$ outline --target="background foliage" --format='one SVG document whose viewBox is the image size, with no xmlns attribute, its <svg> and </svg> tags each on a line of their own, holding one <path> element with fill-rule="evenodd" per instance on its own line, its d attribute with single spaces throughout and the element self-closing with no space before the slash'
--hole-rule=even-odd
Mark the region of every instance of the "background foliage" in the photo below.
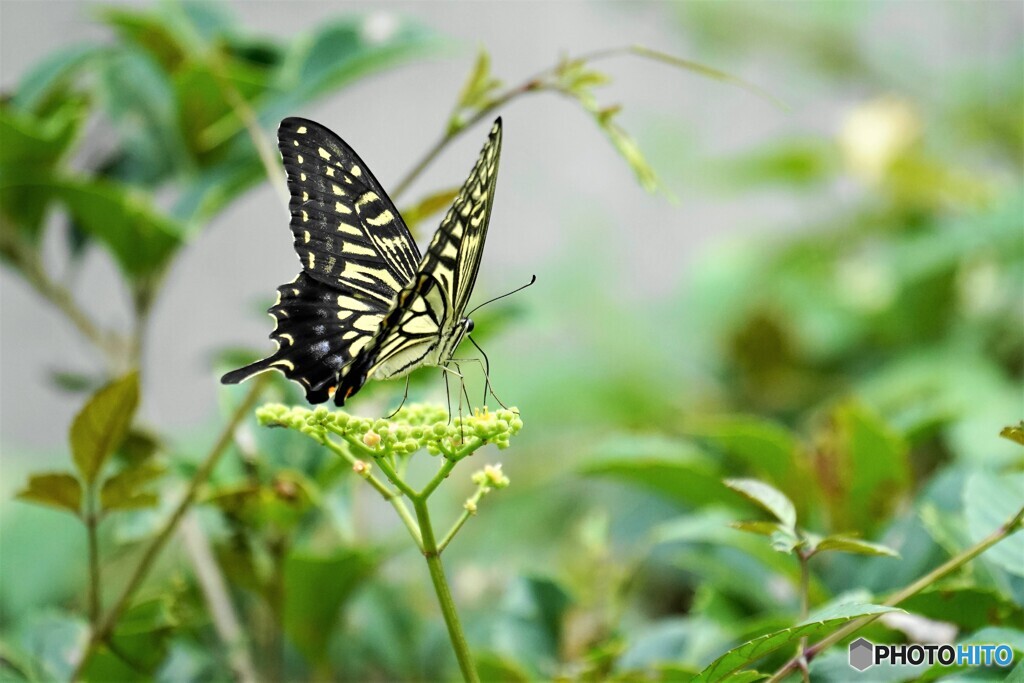
<svg viewBox="0 0 1024 683">
<path fill-rule="evenodd" d="M 983 539 L 1024 504 L 1020 432 L 999 430 L 1021 420 L 1024 365 L 1023 80 L 1019 53 L 996 74 L 964 65 L 925 100 L 907 82 L 930 67 L 908 57 L 903 80 L 892 80 L 849 36 L 862 15 L 847 11 L 766 11 L 739 4 L 686 3 L 659 7 L 709 62 L 742 51 L 767 53 L 806 77 L 849 81 L 874 94 L 851 106 L 835 139 L 809 133 L 705 160 L 698 178 L 671 161 L 678 123 L 651 122 L 652 164 L 618 122 L 618 107 L 602 100 L 604 55 L 569 56 L 538 75 L 504 74 L 481 49 L 434 150 L 439 154 L 477 120 L 510 111 L 535 92 L 556 92 L 584 109 L 647 189 L 686 184 L 740 202 L 772 190 L 807 210 L 785 230 L 714 245 L 671 295 L 633 306 L 607 293 L 615 255 L 568 248 L 542 290 L 481 312 L 477 324 L 495 359 L 527 337 L 546 340 L 497 388 L 523 409 L 526 428 L 504 459 L 513 486 L 490 497 L 445 557 L 483 679 L 686 680 L 731 650 L 734 664 L 771 672 L 793 655 L 800 637 L 821 638 L 965 548 Z M 279 119 L 363 79 L 437 51 L 447 44 L 438 28 L 403 20 L 382 36 L 366 30 L 365 18 L 343 16 L 291 41 L 253 35 L 220 5 L 169 3 L 143 9 L 107 8 L 96 15 L 116 39 L 52 54 L 5 94 L 0 113 L 0 235 L 4 266 L 65 314 L 100 360 L 89 372 L 56 371 L 51 378 L 87 406 L 70 426 L 67 467 L 25 476 L 19 502 L 4 502 L 0 650 L 5 678 L 35 680 L 69 677 L 88 630 L 111 607 L 197 471 L 205 467 L 219 428 L 172 434 L 160 423 L 130 420 L 147 383 L 131 372 L 144 356 L 148 321 L 168 271 L 217 215 L 277 170 L 270 134 Z M 244 678 L 249 669 L 271 679 L 432 680 L 455 673 L 422 567 L 365 486 L 337 461 L 293 433 L 254 427 L 242 388 L 224 389 L 221 427 L 235 411 L 246 418 L 199 489 L 175 543 L 162 553 L 84 674 L 92 680 Z M 899 605 L 916 619 L 883 617 L 858 633 L 876 642 L 1008 642 L 1024 656 L 1024 542 L 1017 534 Z M 91 295 L 70 285 L 83 254 L 99 249 L 117 264 L 127 295 L 129 327 L 106 330 L 77 305 Z M 244 637 L 232 643 L 202 571 L 218 574 Z M 448 189 L 398 201 L 417 224 L 444 207 Z M 849 670 L 841 647 L 813 659 L 815 680 L 842 679 Z M 209 377 L 265 349 L 257 338 L 251 349 L 221 349 Z M 472 486 L 453 479 L 437 514 L 454 516 Z M 261 398 L 296 403 L 295 389 L 274 378 Z M 775 645 L 745 659 L 733 647 L 769 634 Z M 847 185 L 843 203 L 816 211 L 818 195 Z M 395 398 L 393 385 L 368 390 L 367 410 Z M 82 143 L 95 129 L 113 133 L 114 144 L 99 150 Z M 944 675 L 908 667 L 889 670 L 893 680 Z M 694 63 L 675 63 L 730 85 L 733 77 Z M 592 292 L 570 309 L 558 292 Z M 643 239 L 637 226 L 618 226 L 618 239 Z M 102 571 L 102 585 L 87 587 L 91 561 Z M 424 372 L 415 391 L 423 395 L 437 378 Z M 92 534 L 101 553 L 90 560 L 85 539 Z M 49 250 L 59 242 L 60 273 Z"/>
</svg>

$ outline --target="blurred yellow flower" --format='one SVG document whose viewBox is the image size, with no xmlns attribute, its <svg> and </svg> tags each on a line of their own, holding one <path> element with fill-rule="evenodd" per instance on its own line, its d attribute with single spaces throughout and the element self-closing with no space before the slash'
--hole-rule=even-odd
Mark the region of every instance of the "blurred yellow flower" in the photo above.
<svg viewBox="0 0 1024 683">
<path fill-rule="evenodd" d="M 838 141 L 845 163 L 854 174 L 871 183 L 880 181 L 893 163 L 917 141 L 921 133 L 921 121 L 916 108 L 907 100 L 889 95 L 866 102 L 852 109 L 844 119 L 838 137 Z"/>
</svg>

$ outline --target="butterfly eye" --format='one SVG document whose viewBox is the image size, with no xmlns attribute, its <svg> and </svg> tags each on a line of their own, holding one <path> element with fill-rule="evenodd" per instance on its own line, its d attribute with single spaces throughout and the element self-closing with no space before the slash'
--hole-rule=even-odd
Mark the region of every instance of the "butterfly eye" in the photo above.
<svg viewBox="0 0 1024 683">
<path fill-rule="evenodd" d="M 464 322 L 465 327 L 465 331 L 467 334 L 473 332 L 475 327 L 473 320 L 467 317 Z"/>
</svg>

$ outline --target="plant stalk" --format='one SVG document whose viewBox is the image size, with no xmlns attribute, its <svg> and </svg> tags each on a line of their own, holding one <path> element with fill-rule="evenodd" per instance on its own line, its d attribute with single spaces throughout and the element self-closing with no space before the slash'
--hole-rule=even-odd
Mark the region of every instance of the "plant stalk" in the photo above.
<svg viewBox="0 0 1024 683">
<path fill-rule="evenodd" d="M 87 538 L 89 562 L 89 582 L 88 605 L 89 622 L 92 628 L 97 628 L 100 616 L 101 594 L 101 573 L 99 559 L 98 532 L 98 521 L 95 502 L 95 486 L 90 486 L 90 490 L 87 503 L 88 507 L 85 520 L 87 531 Z"/>
<path fill-rule="evenodd" d="M 425 497 L 419 497 L 413 501 L 423 543 L 423 550 L 437 598 L 445 620 L 451 643 L 464 679 L 468 683 L 479 683 L 479 678 L 472 660 L 470 650 L 459 620 L 456 609 L 446 577 L 431 522 Z"/>
<path fill-rule="evenodd" d="M 71 680 L 78 680 L 85 666 L 99 644 L 108 640 L 133 595 L 154 565 L 158 555 L 177 529 L 178 524 L 193 503 L 201 485 L 206 482 L 224 452 L 232 440 L 235 428 L 248 413 L 260 395 L 267 379 L 266 375 L 261 375 L 254 379 L 249 392 L 238 406 L 190 482 L 185 495 L 158 533 L 150 542 L 114 604 L 98 624 L 91 631 L 89 639 L 74 670 Z"/>
</svg>

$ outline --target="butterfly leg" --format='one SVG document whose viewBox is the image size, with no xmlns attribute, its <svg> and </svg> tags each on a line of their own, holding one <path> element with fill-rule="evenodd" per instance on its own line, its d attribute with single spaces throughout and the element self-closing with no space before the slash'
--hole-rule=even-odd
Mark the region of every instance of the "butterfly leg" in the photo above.
<svg viewBox="0 0 1024 683">
<path fill-rule="evenodd" d="M 460 382 L 464 382 L 463 376 L 458 372 L 444 365 L 440 365 L 439 367 L 442 371 L 444 375 L 446 388 L 446 393 L 448 408 L 448 422 L 450 425 L 452 414 L 451 408 L 450 389 L 448 379 L 448 375 L 451 374 L 455 375 L 460 378 Z M 460 395 L 460 415 L 461 417 L 461 393 Z"/>
<path fill-rule="evenodd" d="M 410 382 L 410 378 L 407 374 L 406 379 L 405 388 L 403 398 L 399 406 L 390 414 L 383 419 L 389 420 L 395 416 L 401 409 L 406 401 L 408 397 Z"/>
</svg>

